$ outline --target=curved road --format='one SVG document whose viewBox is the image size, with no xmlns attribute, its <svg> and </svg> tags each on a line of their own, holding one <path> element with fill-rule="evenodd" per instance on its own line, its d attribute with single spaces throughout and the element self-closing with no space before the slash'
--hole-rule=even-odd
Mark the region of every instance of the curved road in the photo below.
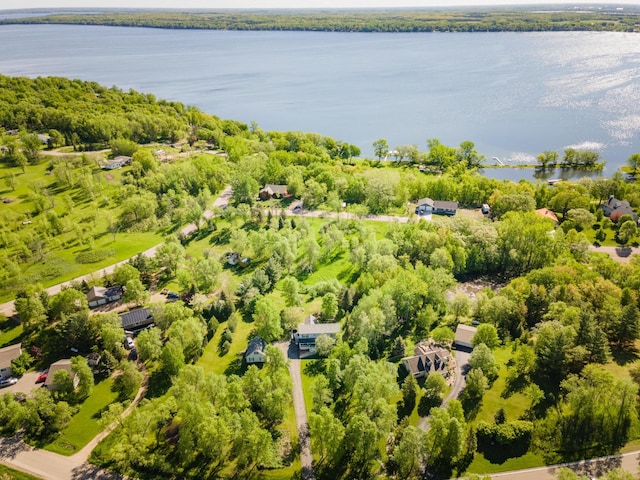
<svg viewBox="0 0 640 480">
<path fill-rule="evenodd" d="M 65 456 L 32 447 L 24 442 L 20 434 L 10 438 L 0 438 L 0 462 L 10 467 L 30 474 L 45 480 L 78 480 L 82 479 L 119 480 L 123 477 L 117 473 L 101 469 L 87 462 L 91 452 L 99 442 L 103 439 L 118 425 L 117 421 L 107 427 L 78 452 L 70 456 Z M 122 413 L 121 418 L 128 417 L 146 393 L 148 377 L 145 372 L 144 380 L 133 401 Z"/>
</svg>

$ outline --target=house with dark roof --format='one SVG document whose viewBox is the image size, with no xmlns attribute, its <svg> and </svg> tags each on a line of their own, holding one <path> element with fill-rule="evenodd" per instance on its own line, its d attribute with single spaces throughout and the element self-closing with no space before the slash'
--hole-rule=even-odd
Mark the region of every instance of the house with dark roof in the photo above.
<svg viewBox="0 0 640 480">
<path fill-rule="evenodd" d="M 454 341 L 454 345 L 460 347 L 472 349 L 473 347 L 472 340 L 477 330 L 476 327 L 466 325 L 462 324 L 458 324 L 455 333 Z"/>
<path fill-rule="evenodd" d="M 603 212 L 605 216 L 609 217 L 612 221 L 617 222 L 621 216 L 625 215 L 629 215 L 633 218 L 636 223 L 638 222 L 638 216 L 630 205 L 628 201 L 624 200 L 618 200 L 611 194 L 607 201 L 602 206 Z"/>
<path fill-rule="evenodd" d="M 437 372 L 443 374 L 447 374 L 450 355 L 448 350 L 439 345 L 421 343 L 416 346 L 413 356 L 404 358 L 402 360 L 403 365 L 408 373 L 412 374 L 416 378 L 425 377 L 432 373 Z"/>
<path fill-rule="evenodd" d="M 139 308 L 119 315 L 121 319 L 123 329 L 131 331 L 145 328 L 153 323 L 153 317 L 149 308 Z"/>
<path fill-rule="evenodd" d="M 244 357 L 247 364 L 264 363 L 266 359 L 265 351 L 267 344 L 261 337 L 257 336 L 252 338 L 247 347 Z"/>
<path fill-rule="evenodd" d="M 286 185 L 266 184 L 264 188 L 259 192 L 259 197 L 263 200 L 267 200 L 273 198 L 285 198 L 290 196 Z"/>
<path fill-rule="evenodd" d="M 429 198 L 418 199 L 416 210 L 415 208 L 415 213 L 421 216 L 424 215 L 436 214 L 441 215 L 448 215 L 450 216 L 455 215 L 459 206 L 458 202 L 454 201 L 449 201 L 433 200 Z"/>
<path fill-rule="evenodd" d="M 303 323 L 298 325 L 298 329 L 293 331 L 293 339 L 299 348 L 300 356 L 302 357 L 314 354 L 316 351 L 316 339 L 323 334 L 335 339 L 340 331 L 340 323 L 322 323 L 318 324 L 314 323 Z"/>
<path fill-rule="evenodd" d="M 107 288 L 99 286 L 93 286 L 87 294 L 88 307 L 92 308 L 95 307 L 116 301 L 122 298 L 124 291 L 123 286 L 116 286 Z"/>
<path fill-rule="evenodd" d="M 8 377 L 12 376 L 12 361 L 18 358 L 22 354 L 21 347 L 21 343 L 20 343 L 9 346 L 0 349 L 0 378 Z"/>
</svg>

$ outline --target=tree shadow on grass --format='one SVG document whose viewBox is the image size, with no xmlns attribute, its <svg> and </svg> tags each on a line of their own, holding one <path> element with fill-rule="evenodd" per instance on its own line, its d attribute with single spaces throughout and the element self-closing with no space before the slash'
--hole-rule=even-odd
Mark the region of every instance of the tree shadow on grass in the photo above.
<svg viewBox="0 0 640 480">
<path fill-rule="evenodd" d="M 524 455 L 529 451 L 530 443 L 528 440 L 514 442 L 507 445 L 503 445 L 496 443 L 482 442 L 478 441 L 477 451 L 483 454 L 486 460 L 493 464 L 502 464 L 511 458 L 516 458 Z"/>
<path fill-rule="evenodd" d="M 148 387 L 146 397 L 150 399 L 159 397 L 165 394 L 171 386 L 172 384 L 170 377 L 167 374 L 160 370 L 155 370 L 149 377 Z"/>
<path fill-rule="evenodd" d="M 246 369 L 246 364 L 242 361 L 242 357 L 238 356 L 228 365 L 224 372 L 226 376 L 232 375 L 236 375 L 241 376 Z"/>
<path fill-rule="evenodd" d="M 637 349 L 633 346 L 627 347 L 620 346 L 616 346 L 611 348 L 612 357 L 615 363 L 622 366 L 632 363 L 640 359 L 640 355 Z"/>
</svg>

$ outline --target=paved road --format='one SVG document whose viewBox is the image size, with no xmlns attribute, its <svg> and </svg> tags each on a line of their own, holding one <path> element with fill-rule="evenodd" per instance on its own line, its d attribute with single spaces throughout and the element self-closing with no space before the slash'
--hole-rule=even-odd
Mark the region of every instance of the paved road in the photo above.
<svg viewBox="0 0 640 480">
<path fill-rule="evenodd" d="M 71 456 L 65 456 L 32 447 L 26 444 L 19 435 L 9 438 L 0 438 L 0 462 L 15 469 L 25 472 L 46 480 L 76 480 L 85 479 L 108 480 L 119 480 L 123 478 L 121 475 L 101 469 L 87 462 L 90 453 L 100 441 L 104 438 L 118 425 L 116 421 L 100 433 L 78 452 Z M 132 402 L 122 414 L 122 418 L 128 416 L 138 404 L 146 392 L 148 376 L 145 371 L 145 379 Z"/>
<path fill-rule="evenodd" d="M 607 472 L 616 468 L 622 468 L 627 471 L 636 474 L 638 470 L 640 462 L 640 450 L 622 454 L 603 457 L 595 459 L 535 468 L 492 474 L 490 478 L 504 480 L 510 479 L 517 480 L 555 480 L 558 468 L 565 467 L 569 468 L 580 475 L 585 475 L 591 478 L 597 478 L 602 476 Z"/>
<path fill-rule="evenodd" d="M 315 474 L 313 468 L 313 459 L 310 447 L 310 439 L 308 423 L 301 378 L 301 363 L 297 346 L 292 342 L 279 342 L 277 345 L 284 354 L 289 360 L 289 371 L 292 382 L 293 400 L 295 414 L 298 431 L 302 469 L 302 480 L 315 480 Z"/>
<path fill-rule="evenodd" d="M 459 395 L 466 385 L 466 380 L 465 376 L 468 368 L 468 363 L 470 356 L 470 352 L 466 350 L 456 350 L 455 359 L 456 364 L 455 371 L 455 375 L 456 375 L 454 383 L 448 395 L 442 401 L 441 406 L 445 406 L 450 400 L 458 398 Z M 428 422 L 428 416 L 421 418 L 417 426 L 425 431 L 429 429 Z"/>
</svg>

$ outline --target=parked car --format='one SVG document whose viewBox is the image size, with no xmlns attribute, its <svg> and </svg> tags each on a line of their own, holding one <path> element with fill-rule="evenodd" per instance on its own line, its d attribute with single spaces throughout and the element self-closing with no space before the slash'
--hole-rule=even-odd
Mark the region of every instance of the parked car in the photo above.
<svg viewBox="0 0 640 480">
<path fill-rule="evenodd" d="M 167 294 L 167 299 L 176 300 L 180 298 L 178 294 L 175 292 L 169 291 Z"/>
<path fill-rule="evenodd" d="M 125 340 L 125 345 L 127 349 L 133 349 L 135 345 L 133 340 L 131 337 L 127 336 Z"/>
<path fill-rule="evenodd" d="M 35 383 L 37 384 L 39 383 L 43 383 L 45 382 L 47 378 L 48 372 L 45 371 L 37 378 Z"/>
<path fill-rule="evenodd" d="M 5 378 L 1 380 L 0 381 L 0 388 L 8 387 L 17 383 L 19 379 L 15 378 L 11 377 L 12 378 Z"/>
<path fill-rule="evenodd" d="M 132 361 L 137 361 L 138 357 L 138 354 L 136 348 L 132 348 L 130 352 L 129 351 L 128 359 Z"/>
</svg>

